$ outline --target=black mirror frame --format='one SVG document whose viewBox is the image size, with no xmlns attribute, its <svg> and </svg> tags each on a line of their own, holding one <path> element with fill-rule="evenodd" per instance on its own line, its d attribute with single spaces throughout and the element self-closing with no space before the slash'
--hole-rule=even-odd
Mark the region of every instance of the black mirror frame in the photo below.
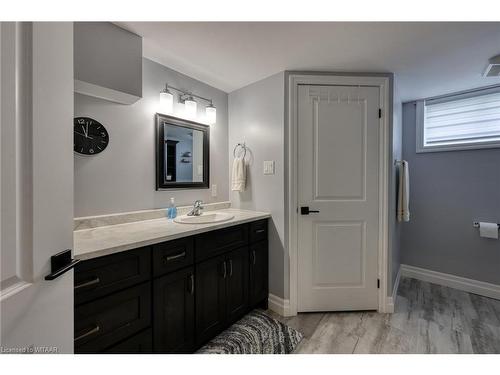
<svg viewBox="0 0 500 375">
<path fill-rule="evenodd" d="M 158 113 L 155 114 L 156 127 L 156 190 L 183 189 L 192 188 L 209 189 L 209 178 L 210 174 L 209 167 L 210 149 L 209 151 L 210 139 L 210 127 L 207 125 L 192 121 Z M 164 129 L 163 125 L 165 122 L 173 125 L 201 131 L 203 132 L 203 182 L 175 182 L 169 183 L 165 182 L 165 152 Z"/>
</svg>

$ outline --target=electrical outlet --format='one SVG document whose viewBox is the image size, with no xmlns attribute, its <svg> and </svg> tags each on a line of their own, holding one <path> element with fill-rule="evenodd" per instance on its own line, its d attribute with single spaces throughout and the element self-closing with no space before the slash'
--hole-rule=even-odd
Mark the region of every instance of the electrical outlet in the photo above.
<svg viewBox="0 0 500 375">
<path fill-rule="evenodd" d="M 213 184 L 211 188 L 211 193 L 212 197 L 217 197 L 217 185 L 215 184 Z"/>
<path fill-rule="evenodd" d="M 275 162 L 273 161 L 264 161 L 264 168 L 263 166 L 264 171 L 264 175 L 274 175 L 275 173 Z"/>
</svg>

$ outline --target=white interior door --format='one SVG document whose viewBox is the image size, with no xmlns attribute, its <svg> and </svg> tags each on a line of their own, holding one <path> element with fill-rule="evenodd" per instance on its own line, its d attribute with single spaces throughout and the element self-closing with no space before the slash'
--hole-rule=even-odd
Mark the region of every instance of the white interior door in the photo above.
<svg viewBox="0 0 500 375">
<path fill-rule="evenodd" d="M 378 308 L 378 296 L 379 196 L 379 141 L 381 122 L 379 118 L 380 87 L 300 85 L 298 91 L 298 200 L 300 207 L 309 207 L 310 214 L 302 214 L 299 207 L 298 226 L 298 312 L 315 311 L 369 310 Z"/>
<path fill-rule="evenodd" d="M 73 59 L 73 23 L 5 23 L 0 23 L 1 49 L 0 101 L 1 124 L 0 168 L 1 184 L 1 225 L 0 344 L 3 352 L 50 352 L 73 353 L 73 270 L 52 281 L 45 281 L 43 277 L 50 273 L 50 257 L 58 252 L 72 248 L 73 242 Z"/>
</svg>

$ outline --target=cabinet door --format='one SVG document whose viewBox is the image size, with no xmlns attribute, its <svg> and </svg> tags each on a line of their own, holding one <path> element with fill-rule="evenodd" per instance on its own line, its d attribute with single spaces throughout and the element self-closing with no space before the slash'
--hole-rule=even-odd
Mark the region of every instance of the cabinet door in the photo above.
<svg viewBox="0 0 500 375">
<path fill-rule="evenodd" d="M 193 266 L 173 273 L 154 280 L 154 328 L 153 332 L 154 348 L 154 352 L 165 353 L 183 353 L 192 351 L 194 347 L 194 295 L 195 289 L 194 270 Z"/>
<path fill-rule="evenodd" d="M 226 255 L 227 280 L 226 303 L 227 318 L 229 325 L 240 318 L 247 312 L 248 306 L 248 247 L 244 247 L 231 252 Z"/>
<path fill-rule="evenodd" d="M 266 241 L 264 241 L 251 245 L 249 250 L 250 262 L 250 304 L 252 307 L 268 298 L 268 245 Z"/>
<path fill-rule="evenodd" d="M 219 256 L 200 263 L 196 265 L 196 277 L 195 284 L 196 290 L 195 294 L 196 298 L 196 343 L 198 347 L 217 334 L 224 328 L 226 320 L 225 300 L 226 286 L 227 266 L 225 266 L 225 256 Z"/>
</svg>

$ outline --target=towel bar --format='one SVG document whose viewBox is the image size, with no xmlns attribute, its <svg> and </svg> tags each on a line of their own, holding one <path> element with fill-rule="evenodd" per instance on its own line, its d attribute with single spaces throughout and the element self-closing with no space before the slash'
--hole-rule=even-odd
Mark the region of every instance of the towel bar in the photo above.
<svg viewBox="0 0 500 375">
<path fill-rule="evenodd" d="M 245 158 L 247 150 L 246 145 L 245 143 L 237 143 L 233 150 L 233 157 L 236 157 L 236 152 L 239 146 L 240 147 L 242 148 L 244 152 L 243 155 L 243 159 Z"/>
</svg>

